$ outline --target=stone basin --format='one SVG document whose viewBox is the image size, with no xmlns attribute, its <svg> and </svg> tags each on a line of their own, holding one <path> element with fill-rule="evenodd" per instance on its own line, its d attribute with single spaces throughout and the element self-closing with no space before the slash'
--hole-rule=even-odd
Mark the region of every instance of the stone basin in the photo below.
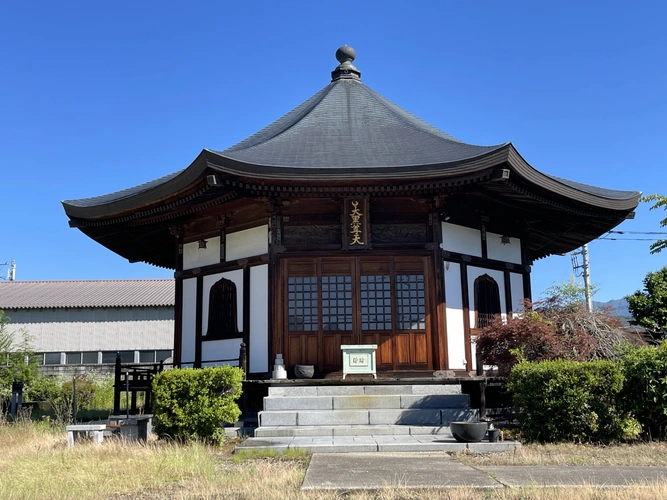
<svg viewBox="0 0 667 500">
<path fill-rule="evenodd" d="M 450 431 L 457 442 L 481 442 L 487 431 L 488 426 L 486 422 L 450 422 Z"/>
</svg>

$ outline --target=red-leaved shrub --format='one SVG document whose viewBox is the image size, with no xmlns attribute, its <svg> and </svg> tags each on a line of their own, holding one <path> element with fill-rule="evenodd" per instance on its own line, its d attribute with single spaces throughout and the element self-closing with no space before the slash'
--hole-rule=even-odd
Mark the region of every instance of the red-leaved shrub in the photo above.
<svg viewBox="0 0 667 500">
<path fill-rule="evenodd" d="M 536 361 L 562 359 L 581 361 L 586 360 L 595 351 L 597 344 L 596 340 L 582 329 L 576 329 L 572 331 L 563 331 L 553 322 L 543 317 L 540 313 L 529 310 L 519 317 L 508 318 L 504 321 L 498 316 L 486 327 L 481 331 L 476 341 L 476 348 L 479 353 L 484 364 L 497 366 L 501 375 L 507 375 L 520 358 L 529 361 Z"/>
</svg>

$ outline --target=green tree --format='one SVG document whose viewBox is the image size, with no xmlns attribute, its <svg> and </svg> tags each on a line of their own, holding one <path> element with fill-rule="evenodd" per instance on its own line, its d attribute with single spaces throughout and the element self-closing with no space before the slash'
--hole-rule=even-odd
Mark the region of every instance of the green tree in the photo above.
<svg viewBox="0 0 667 500">
<path fill-rule="evenodd" d="M 11 384 L 15 380 L 29 384 L 38 376 L 38 361 L 33 351 L 31 344 L 31 340 L 26 331 L 21 332 L 21 340 L 17 343 L 15 340 L 15 335 L 9 331 L 8 326 L 9 319 L 4 312 L 0 309 L 0 401 L 9 398 L 11 394 Z"/>
<path fill-rule="evenodd" d="M 658 194 L 654 194 L 642 198 L 642 202 L 656 202 L 649 208 L 652 210 L 662 208 L 667 210 L 667 197 Z M 650 245 L 650 254 L 658 253 L 667 248 L 667 239 L 659 239 Z M 665 218 L 660 221 L 660 227 L 667 227 L 667 218 Z"/>
<path fill-rule="evenodd" d="M 653 340 L 657 342 L 664 339 L 667 331 L 667 266 L 658 271 L 648 273 L 643 281 L 644 286 L 643 290 L 638 290 L 632 295 L 626 297 L 629 305 L 629 309 L 633 317 L 632 323 L 644 327 Z"/>
<path fill-rule="evenodd" d="M 546 297 L 545 302 L 556 302 L 559 307 L 566 309 L 575 309 L 586 303 L 586 286 L 580 281 L 576 281 L 572 275 L 567 283 L 561 282 L 557 282 L 553 285 L 545 290 L 542 295 Z M 591 288 L 591 297 L 598 291 L 598 286 L 592 283 Z"/>
</svg>

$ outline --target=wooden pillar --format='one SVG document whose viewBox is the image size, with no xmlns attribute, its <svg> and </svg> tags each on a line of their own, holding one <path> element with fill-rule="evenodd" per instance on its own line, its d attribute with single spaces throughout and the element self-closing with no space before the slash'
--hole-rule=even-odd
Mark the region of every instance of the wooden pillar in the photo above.
<svg viewBox="0 0 667 500">
<path fill-rule="evenodd" d="M 432 254 L 433 284 L 432 288 L 433 292 L 432 309 L 434 317 L 432 331 L 434 335 L 433 341 L 434 345 L 435 357 L 434 368 L 438 370 L 445 370 L 449 365 L 447 343 L 446 302 L 445 293 L 444 266 L 444 261 L 440 247 L 442 240 L 442 232 L 440 215 L 437 211 L 429 215 L 429 224 L 432 234 L 432 241 L 431 246 Z"/>
</svg>

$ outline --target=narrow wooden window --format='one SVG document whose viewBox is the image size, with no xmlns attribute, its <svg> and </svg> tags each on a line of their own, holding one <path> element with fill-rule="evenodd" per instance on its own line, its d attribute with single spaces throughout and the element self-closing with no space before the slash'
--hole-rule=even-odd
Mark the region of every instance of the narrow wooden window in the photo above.
<svg viewBox="0 0 667 500">
<path fill-rule="evenodd" d="M 396 274 L 395 279 L 396 317 L 396 328 L 399 330 L 426 330 L 426 312 L 424 274 Z"/>
<path fill-rule="evenodd" d="M 316 332 L 318 328 L 318 278 L 313 276 L 289 276 L 288 281 L 288 330 L 291 332 Z"/>
<path fill-rule="evenodd" d="M 495 316 L 501 313 L 499 287 L 495 280 L 486 273 L 476 279 L 474 283 L 474 293 L 476 320 L 476 328 L 483 328 L 487 326 Z"/>
<path fill-rule="evenodd" d="M 361 325 L 363 331 L 392 330 L 391 284 L 391 277 L 388 275 L 361 275 L 360 280 Z"/>
<path fill-rule="evenodd" d="M 352 277 L 348 275 L 339 275 L 337 276 L 322 276 L 322 329 L 325 331 L 352 331 Z"/>
<path fill-rule="evenodd" d="M 232 339 L 242 337 L 238 330 L 237 313 L 237 291 L 236 286 L 232 281 L 222 278 L 211 287 L 209 298 L 209 304 L 208 327 L 207 333 L 203 340 L 211 340 Z"/>
</svg>

